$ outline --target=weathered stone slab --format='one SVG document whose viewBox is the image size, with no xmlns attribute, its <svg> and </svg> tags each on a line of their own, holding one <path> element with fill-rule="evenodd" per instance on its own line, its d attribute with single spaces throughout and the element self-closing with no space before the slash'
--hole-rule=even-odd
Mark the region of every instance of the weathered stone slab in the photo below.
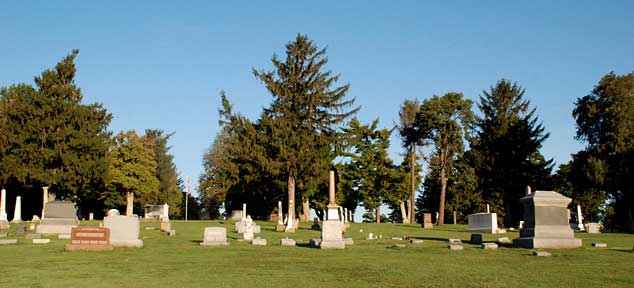
<svg viewBox="0 0 634 288">
<path fill-rule="evenodd" d="M 281 246 L 296 246 L 296 241 L 292 239 L 288 238 L 284 238 L 282 239 L 281 240 Z"/>
<path fill-rule="evenodd" d="M 534 250 L 533 255 L 540 257 L 549 257 L 553 255 L 549 252 L 543 251 L 535 251 Z"/>
<path fill-rule="evenodd" d="M 13 244 L 17 244 L 17 239 L 0 239 L 0 245 L 6 245 Z"/>
<path fill-rule="evenodd" d="M 79 224 L 76 216 L 77 212 L 74 203 L 66 201 L 51 201 L 45 204 L 45 213 L 40 224 L 36 228 L 36 232 L 40 234 L 71 234 L 71 229 Z"/>
<path fill-rule="evenodd" d="M 495 233 L 506 232 L 498 229 L 497 220 L 497 213 L 477 213 L 475 214 L 468 215 L 468 230 L 466 231 L 473 232 L 481 232 L 495 234 Z"/>
<path fill-rule="evenodd" d="M 266 246 L 267 244 L 267 240 L 259 237 L 252 239 L 252 245 L 257 246 Z"/>
<path fill-rule="evenodd" d="M 58 234 L 58 239 L 71 239 L 71 234 Z"/>
<path fill-rule="evenodd" d="M 322 249 L 345 249 L 345 243 L 342 236 L 342 222 L 338 220 L 327 220 L 323 222 L 322 236 L 321 239 L 321 244 L 318 246 Z"/>
<path fill-rule="evenodd" d="M 592 245 L 592 247 L 601 248 L 606 248 L 608 247 L 607 243 L 593 242 Z"/>
<path fill-rule="evenodd" d="M 421 224 L 422 228 L 433 228 L 432 215 L 431 213 L 423 213 L 423 223 Z"/>
<path fill-rule="evenodd" d="M 32 239 L 32 243 L 35 244 L 46 244 L 50 243 L 51 240 L 49 239 Z"/>
<path fill-rule="evenodd" d="M 396 244 L 393 246 L 400 248 L 407 248 L 407 245 L 405 244 Z"/>
<path fill-rule="evenodd" d="M 29 233 L 31 234 L 27 234 L 26 237 L 27 240 L 38 239 L 42 238 L 41 237 L 41 234 L 33 233 Z"/>
<path fill-rule="evenodd" d="M 16 235 L 24 235 L 26 231 L 26 226 L 23 224 L 17 224 L 16 227 Z"/>
<path fill-rule="evenodd" d="M 507 237 L 500 237 L 502 238 L 498 238 L 497 241 L 500 244 L 512 244 L 512 241 Z"/>
<path fill-rule="evenodd" d="M 451 244 L 447 247 L 451 250 L 463 250 L 463 246 L 459 244 Z"/>
<path fill-rule="evenodd" d="M 353 239 L 351 238 L 344 238 L 344 244 L 347 245 L 353 245 L 354 243 Z"/>
<path fill-rule="evenodd" d="M 420 239 L 411 239 L 410 242 L 412 244 L 420 244 L 424 243 L 424 240 Z"/>
<path fill-rule="evenodd" d="M 459 239 L 455 239 L 451 238 L 449 240 L 448 238 L 448 242 L 451 244 L 460 245 L 462 245 L 462 241 Z"/>
<path fill-rule="evenodd" d="M 0 232 L 0 238 L 2 238 L 7 237 L 8 233 L 6 232 Z"/>
<path fill-rule="evenodd" d="M 103 226 L 110 230 L 110 244 L 116 247 L 134 247 L 138 248 L 143 247 L 143 241 L 139 239 L 140 231 L 140 226 L 139 219 L 135 217 L 120 215 L 115 215 L 113 216 L 108 216 L 103 218 Z"/>
<path fill-rule="evenodd" d="M 596 234 L 600 234 L 602 229 L 602 225 L 598 223 L 588 223 L 586 224 L 587 228 L 587 233 Z"/>
<path fill-rule="evenodd" d="M 487 243 L 483 243 L 481 244 L 483 249 L 488 250 L 494 250 L 498 248 L 498 245 L 496 243 L 488 242 Z"/>
<path fill-rule="evenodd" d="M 109 251 L 114 249 L 109 240 L 110 238 L 110 232 L 109 228 L 99 227 L 82 226 L 72 228 L 71 233 L 71 243 L 65 245 L 65 251 Z"/>
<path fill-rule="evenodd" d="M 168 232 L 170 229 L 171 231 L 171 222 L 167 221 L 163 221 L 165 222 L 161 222 L 160 227 L 161 231 Z"/>
<path fill-rule="evenodd" d="M 279 232 L 283 232 L 285 231 L 285 227 L 287 227 L 283 224 L 277 224 L 276 227 L 276 231 Z"/>
<path fill-rule="evenodd" d="M 221 246 L 230 245 L 227 241 L 226 232 L 226 228 L 222 227 L 206 227 L 204 231 L 204 241 L 199 245 L 206 246 Z"/>
<path fill-rule="evenodd" d="M 470 241 L 471 244 L 475 244 L 478 245 L 483 243 L 482 236 L 481 234 L 471 234 Z"/>
</svg>

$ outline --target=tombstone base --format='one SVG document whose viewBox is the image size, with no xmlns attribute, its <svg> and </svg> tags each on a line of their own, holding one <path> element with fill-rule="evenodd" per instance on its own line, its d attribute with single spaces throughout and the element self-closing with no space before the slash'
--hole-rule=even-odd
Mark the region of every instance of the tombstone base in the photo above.
<svg viewBox="0 0 634 288">
<path fill-rule="evenodd" d="M 230 244 L 227 242 L 201 242 L 200 245 L 203 246 L 227 246 Z"/>
<path fill-rule="evenodd" d="M 326 241 L 322 240 L 319 246 L 322 249 L 344 249 L 345 247 L 345 242 L 344 240 Z"/>
<path fill-rule="evenodd" d="M 136 240 L 111 240 L 111 245 L 115 247 L 123 247 L 138 248 L 142 248 L 144 244 L 142 240 L 138 239 Z"/>
<path fill-rule="evenodd" d="M 286 227 L 284 224 L 277 224 L 276 227 L 276 231 L 279 232 L 284 232 Z"/>
<path fill-rule="evenodd" d="M 322 249 L 345 249 L 345 242 L 343 238 L 342 232 L 342 228 L 343 224 L 340 220 L 325 220 L 323 224 L 320 247 Z"/>
<path fill-rule="evenodd" d="M 582 246 L 582 240 L 577 238 L 541 238 L 526 237 L 520 238 L 513 239 L 513 245 L 517 247 L 533 249 L 538 248 L 577 248 Z"/>
<path fill-rule="evenodd" d="M 293 227 L 285 227 L 284 232 L 287 233 L 295 233 L 295 228 Z"/>
<path fill-rule="evenodd" d="M 312 230 L 320 231 L 321 230 L 321 226 L 318 224 L 315 225 L 314 223 L 311 227 L 311 231 Z"/>
<path fill-rule="evenodd" d="M 111 251 L 114 249 L 113 245 L 107 244 L 103 245 L 85 244 L 66 244 L 65 247 L 65 251 Z"/>
<path fill-rule="evenodd" d="M 74 225 L 53 225 L 41 224 L 36 226 L 36 233 L 41 234 L 71 234 L 72 227 L 73 228 L 78 226 Z"/>
<path fill-rule="evenodd" d="M 426 229 L 433 228 L 433 223 L 425 223 L 421 224 L 421 227 Z"/>
</svg>

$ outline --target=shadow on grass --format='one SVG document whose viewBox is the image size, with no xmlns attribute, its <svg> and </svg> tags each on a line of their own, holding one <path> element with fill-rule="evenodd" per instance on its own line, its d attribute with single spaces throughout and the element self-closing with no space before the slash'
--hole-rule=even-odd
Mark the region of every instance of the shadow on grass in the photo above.
<svg viewBox="0 0 634 288">
<path fill-rule="evenodd" d="M 190 242 L 194 243 L 199 244 L 203 242 L 202 240 L 190 240 Z"/>
<path fill-rule="evenodd" d="M 630 253 L 634 254 L 634 249 L 622 248 L 609 248 L 611 249 L 607 249 L 607 251 L 617 252 L 621 252 Z"/>
</svg>

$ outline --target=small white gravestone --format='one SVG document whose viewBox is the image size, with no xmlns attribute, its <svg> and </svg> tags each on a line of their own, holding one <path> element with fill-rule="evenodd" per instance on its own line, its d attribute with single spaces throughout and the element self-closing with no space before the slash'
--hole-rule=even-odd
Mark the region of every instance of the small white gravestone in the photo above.
<svg viewBox="0 0 634 288">
<path fill-rule="evenodd" d="M 0 196 L 0 229 L 8 229 L 9 227 L 7 215 L 6 210 L 6 190 L 2 188 Z"/>
<path fill-rule="evenodd" d="M 226 228 L 222 227 L 206 227 L 204 231 L 204 235 L 203 242 L 199 245 L 206 246 L 219 246 L 230 245 L 227 241 L 226 232 Z"/>
<path fill-rule="evenodd" d="M 577 222 L 578 222 L 575 228 L 575 230 L 582 231 L 586 230 L 584 229 L 583 220 L 583 216 L 581 212 L 581 208 L 580 205 L 577 205 Z"/>
<path fill-rule="evenodd" d="M 252 221 L 250 216 L 248 216 L 245 226 L 245 230 L 243 234 L 243 239 L 246 241 L 252 241 L 253 239 L 253 221 Z"/>
<path fill-rule="evenodd" d="M 14 212 L 14 216 L 12 222 L 15 223 L 19 223 L 23 221 L 21 217 L 21 196 L 17 196 L 16 199 L 15 207 Z"/>
<path fill-rule="evenodd" d="M 163 206 L 162 222 L 169 222 L 169 205 L 165 203 Z"/>
<path fill-rule="evenodd" d="M 107 216 L 119 216 L 120 214 L 118 210 L 116 209 L 110 209 L 109 211 L 108 209 Z"/>
<path fill-rule="evenodd" d="M 602 225 L 598 223 L 595 223 L 591 222 L 586 224 L 586 229 L 587 233 L 594 234 L 600 234 L 602 229 Z"/>
<path fill-rule="evenodd" d="M 281 239 L 281 246 L 296 246 L 296 241 L 287 237 L 288 238 L 285 238 Z"/>
<path fill-rule="evenodd" d="M 50 243 L 51 240 L 50 239 L 46 239 L 38 238 L 36 239 L 32 239 L 32 243 L 35 244 L 46 244 Z"/>
<path fill-rule="evenodd" d="M 94 219 L 94 214 L 95 213 L 91 212 L 89 214 L 89 221 L 93 221 Z"/>
<path fill-rule="evenodd" d="M 252 245 L 257 246 L 266 246 L 267 244 L 267 240 L 259 237 L 252 239 Z"/>
</svg>

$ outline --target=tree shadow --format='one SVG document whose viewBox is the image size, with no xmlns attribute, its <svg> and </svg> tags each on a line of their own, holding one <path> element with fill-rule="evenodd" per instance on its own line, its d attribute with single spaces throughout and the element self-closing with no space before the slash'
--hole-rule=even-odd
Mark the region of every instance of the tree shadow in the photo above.
<svg viewBox="0 0 634 288">
<path fill-rule="evenodd" d="M 203 242 L 202 240 L 190 240 L 190 242 L 194 243 L 199 244 Z"/>
</svg>

